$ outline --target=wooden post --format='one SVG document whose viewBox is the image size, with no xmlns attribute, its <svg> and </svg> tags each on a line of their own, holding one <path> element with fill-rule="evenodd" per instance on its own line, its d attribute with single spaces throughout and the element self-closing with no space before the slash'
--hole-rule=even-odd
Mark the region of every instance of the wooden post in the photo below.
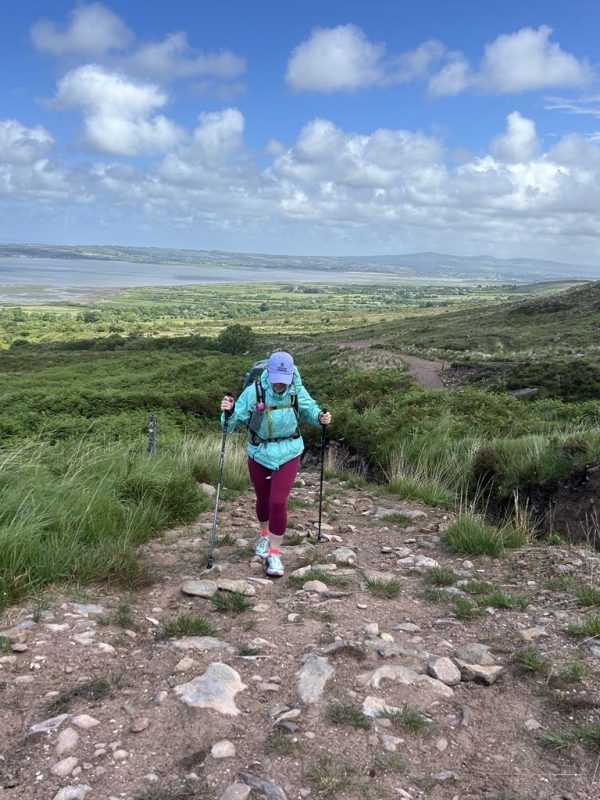
<svg viewBox="0 0 600 800">
<path fill-rule="evenodd" d="M 148 453 L 152 455 L 156 452 L 156 439 L 158 427 L 157 425 L 156 414 L 151 414 L 149 418 L 148 437 Z"/>
</svg>

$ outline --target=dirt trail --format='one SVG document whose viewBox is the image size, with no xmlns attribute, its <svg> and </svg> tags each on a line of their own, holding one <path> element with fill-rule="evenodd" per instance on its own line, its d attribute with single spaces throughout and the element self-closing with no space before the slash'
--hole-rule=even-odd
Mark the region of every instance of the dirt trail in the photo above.
<svg viewBox="0 0 600 800">
<path fill-rule="evenodd" d="M 540 734 L 569 731 L 598 721 L 600 644 L 566 634 L 566 627 L 582 619 L 567 578 L 583 584 L 600 564 L 596 553 L 554 546 L 512 551 L 502 562 L 479 557 L 466 561 L 446 548 L 439 539 L 453 519 L 443 511 L 355 489 L 339 480 L 326 481 L 323 530 L 330 539 L 317 545 L 313 538 L 318 512 L 318 473 L 304 472 L 291 502 L 289 543 L 282 549 L 287 577 L 268 581 L 250 551 L 255 532 L 251 491 L 223 504 L 215 570 L 204 572 L 210 511 L 192 525 L 172 530 L 143 547 L 157 581 L 137 593 L 99 586 L 76 592 L 48 591 L 38 607 L 29 602 L 10 608 L 0 622 L 0 700 L 4 714 L 0 734 L 0 799 L 8 800 L 225 800 L 251 799 L 338 798 L 342 800 L 523 798 L 527 800 L 591 800 L 598 797 L 597 753 L 580 743 L 558 751 L 541 743 Z M 201 578 L 216 582 L 232 578 L 247 593 L 248 609 L 236 614 L 219 612 L 211 599 L 183 593 L 182 584 Z M 164 629 L 183 616 L 200 616 L 215 629 L 209 638 Z M 554 670 L 527 673 L 515 663 L 514 652 L 533 646 Z M 586 667 L 573 683 L 557 676 L 574 662 Z M 322 572 L 288 580 L 295 569 L 315 563 Z M 493 661 L 493 666 L 463 667 L 455 660 L 460 652 L 464 660 Z M 491 598 L 483 580 L 505 593 L 503 603 Z M 209 709 L 183 703 L 182 692 L 202 704 L 212 697 Z M 50 719 L 49 732 L 31 733 L 32 726 Z M 398 710 L 384 717 L 370 716 L 385 707 Z M 213 597 L 232 596 L 225 583 Z M 446 570 L 444 578 L 431 570 L 437 563 Z M 454 604 L 470 599 L 472 612 Z M 459 650 L 470 642 L 478 645 L 469 652 Z M 427 681 L 427 671 L 443 679 Z"/>
<path fill-rule="evenodd" d="M 364 351 L 362 367 L 369 363 L 372 368 L 402 364 L 406 366 L 409 374 L 425 388 L 443 388 L 444 384 L 442 377 L 444 366 L 443 362 L 429 360 L 395 351 L 384 347 L 387 341 L 382 338 L 367 339 L 347 341 L 340 344 L 341 348 L 352 351 Z"/>
</svg>

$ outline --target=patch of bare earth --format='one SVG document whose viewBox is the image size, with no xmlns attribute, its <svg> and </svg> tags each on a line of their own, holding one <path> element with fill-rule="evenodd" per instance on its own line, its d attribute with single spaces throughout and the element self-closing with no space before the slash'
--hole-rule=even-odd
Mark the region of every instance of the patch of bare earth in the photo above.
<svg viewBox="0 0 600 800">
<path fill-rule="evenodd" d="M 216 567 L 205 572 L 210 512 L 189 527 L 173 530 L 143 548 L 157 575 L 153 586 L 133 594 L 98 585 L 77 593 L 48 592 L 40 606 L 24 603 L 7 611 L 1 622 L 4 649 L 0 654 L 0 783 L 2 800 L 109 800 L 176 800 L 183 798 L 378 798 L 589 800 L 599 797 L 598 742 L 572 741 L 561 750 L 544 743 L 541 736 L 558 731 L 565 735 L 599 720 L 598 655 L 587 636 L 569 636 L 565 628 L 584 617 L 574 601 L 573 584 L 589 582 L 599 565 L 596 553 L 560 547 L 530 546 L 496 562 L 480 556 L 467 561 L 448 550 L 439 539 L 452 519 L 443 511 L 359 491 L 335 480 L 327 481 L 323 531 L 331 538 L 318 544 L 306 534 L 314 534 L 318 508 L 318 474 L 307 472 L 294 490 L 283 578 L 263 581 L 262 565 L 249 552 L 256 532 L 251 491 L 222 504 Z M 181 586 L 197 580 L 241 580 L 249 608 L 237 613 L 219 611 L 211 599 L 182 593 Z M 474 617 L 462 616 L 455 605 L 466 582 L 489 582 L 522 601 L 523 610 L 482 605 Z M 201 617 L 215 629 L 209 639 L 170 632 L 164 626 L 183 617 Z M 528 673 L 515 659 L 516 652 L 531 646 L 550 667 Z M 434 562 L 458 575 L 451 593 L 432 582 Z M 320 583 L 305 585 L 315 574 L 289 580 L 294 571 L 311 562 L 321 566 Z M 575 683 L 560 677 L 573 662 L 583 665 Z M 466 659 L 493 663 L 465 668 Z M 233 596 L 222 583 L 215 597 Z M 44 722 L 49 731 L 33 732 L 32 727 Z M 424 680 L 429 671 L 442 679 Z M 465 654 L 461 646 L 479 644 Z"/>
</svg>

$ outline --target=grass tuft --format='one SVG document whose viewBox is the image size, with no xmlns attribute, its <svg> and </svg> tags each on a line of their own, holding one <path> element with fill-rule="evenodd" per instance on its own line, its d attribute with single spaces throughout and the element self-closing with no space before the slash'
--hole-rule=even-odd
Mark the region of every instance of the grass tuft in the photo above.
<svg viewBox="0 0 600 800">
<path fill-rule="evenodd" d="M 12 640 L 8 637 L 4 636 L 0 636 L 0 651 L 7 652 L 11 650 Z"/>
<path fill-rule="evenodd" d="M 366 730 L 370 728 L 370 720 L 365 716 L 361 710 L 350 704 L 333 703 L 329 706 L 328 713 L 328 717 L 330 721 L 336 724 L 341 724 L 350 725 L 356 728 Z"/>
<path fill-rule="evenodd" d="M 453 551 L 467 555 L 487 555 L 493 558 L 501 558 L 505 553 L 506 549 L 513 549 L 522 546 L 525 542 L 525 536 L 509 527 L 497 528 L 490 526 L 480 517 L 474 514 L 462 514 L 442 537 L 444 543 Z"/>
<path fill-rule="evenodd" d="M 577 683 L 579 682 L 590 673 L 590 669 L 584 661 L 574 661 L 563 669 L 558 675 L 559 679 L 567 683 Z"/>
<path fill-rule="evenodd" d="M 375 597 L 383 599 L 394 599 L 402 592 L 402 583 L 398 580 L 393 579 L 389 581 L 373 580 L 367 580 L 366 585 L 369 592 Z"/>
<path fill-rule="evenodd" d="M 408 703 L 405 703 L 397 709 L 385 709 L 379 716 L 382 718 L 390 720 L 394 725 L 398 725 L 414 733 L 421 732 L 429 728 L 430 724 L 422 713 Z"/>
<path fill-rule="evenodd" d="M 254 656 L 261 654 L 261 648 L 257 646 L 251 645 L 245 644 L 247 645 L 241 645 L 238 651 L 238 654 L 243 657 Z"/>
<path fill-rule="evenodd" d="M 589 586 L 584 586 L 576 590 L 576 599 L 579 604 L 583 606 L 600 606 L 600 589 Z"/>
<path fill-rule="evenodd" d="M 211 596 L 210 600 L 218 611 L 224 613 L 239 614 L 253 607 L 248 601 L 245 595 L 239 592 L 230 592 L 218 591 Z"/>
<path fill-rule="evenodd" d="M 325 756 L 317 759 L 312 766 L 306 775 L 306 779 L 315 791 L 319 792 L 321 796 L 329 798 L 349 788 L 352 782 L 355 771 L 354 767 L 344 760 L 337 759 L 330 756 Z"/>
<path fill-rule="evenodd" d="M 478 615 L 479 611 L 476 605 L 471 602 L 467 597 L 459 597 L 455 599 L 454 608 L 456 615 L 461 619 L 469 620 L 474 618 Z"/>
<path fill-rule="evenodd" d="M 213 626 L 200 616 L 189 616 L 183 615 L 173 621 L 164 624 L 162 634 L 162 638 L 171 638 L 179 636 L 216 636 L 216 631 Z"/>
<path fill-rule="evenodd" d="M 510 609 L 517 608 L 523 611 L 527 608 L 529 601 L 524 597 L 503 592 L 500 588 L 495 588 L 489 594 L 483 595 L 480 599 L 481 605 L 505 609 Z"/>
<path fill-rule="evenodd" d="M 524 671 L 534 674 L 540 674 L 545 675 L 551 673 L 551 666 L 548 660 L 544 658 L 534 646 L 529 646 L 516 652 L 514 656 L 516 662 Z"/>
<path fill-rule="evenodd" d="M 449 587 L 454 585 L 460 577 L 450 569 L 442 567 L 435 567 L 427 572 L 425 580 L 429 585 L 440 587 Z"/>
<path fill-rule="evenodd" d="M 587 616 L 582 625 L 572 624 L 568 626 L 567 631 L 570 635 L 579 637 L 580 636 L 591 638 L 600 636 L 600 614 L 595 614 Z"/>
<path fill-rule="evenodd" d="M 404 773 L 408 770 L 408 763 L 395 753 L 386 754 L 386 755 L 380 755 L 375 758 L 374 763 L 375 766 L 387 772 Z"/>
</svg>

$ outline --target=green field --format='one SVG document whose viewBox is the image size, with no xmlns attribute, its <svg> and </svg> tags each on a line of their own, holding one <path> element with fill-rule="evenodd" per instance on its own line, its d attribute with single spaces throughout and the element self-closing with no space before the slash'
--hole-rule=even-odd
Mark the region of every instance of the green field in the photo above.
<svg viewBox="0 0 600 800">
<path fill-rule="evenodd" d="M 468 286 L 231 286 L 128 290 L 99 295 L 80 304 L 3 305 L 0 318 L 2 393 L 0 472 L 0 591 L 6 603 L 55 579 L 134 579 L 136 545 L 165 525 L 193 518 L 200 507 L 194 481 L 215 481 L 218 405 L 224 391 L 238 392 L 245 369 L 277 347 L 292 350 L 310 392 L 334 413 L 331 435 L 344 441 L 346 452 L 360 456 L 369 477 L 397 496 L 451 508 L 458 502 L 503 512 L 534 487 L 565 478 L 582 465 L 600 458 L 600 402 L 594 393 L 600 336 L 595 326 L 599 297 L 599 284 L 516 287 Z M 390 355 L 401 351 L 432 355 L 468 367 L 465 381 L 478 374 L 478 384 L 429 391 L 416 384 Z M 527 382 L 537 374 L 542 391 L 533 401 L 524 402 L 508 393 L 509 372 Z M 157 413 L 159 458 L 145 455 L 148 414 Z M 229 487 L 244 486 L 242 434 L 231 444 L 241 466 Z M 318 429 L 305 430 L 307 445 L 318 443 Z M 505 371 L 481 377 L 496 362 Z"/>
</svg>

